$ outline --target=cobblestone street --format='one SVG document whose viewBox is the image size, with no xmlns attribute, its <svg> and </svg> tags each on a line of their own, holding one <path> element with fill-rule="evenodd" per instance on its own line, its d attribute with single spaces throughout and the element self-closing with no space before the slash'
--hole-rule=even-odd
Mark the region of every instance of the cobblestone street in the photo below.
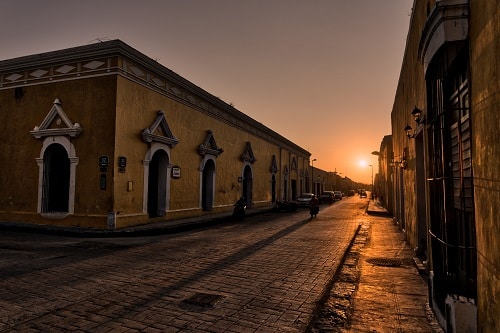
<svg viewBox="0 0 500 333">
<path fill-rule="evenodd" d="M 250 217 L 241 222 L 216 226 L 175 234 L 136 238 L 77 238 L 15 233 L 4 233 L 0 240 L 1 259 L 0 306 L 0 331 L 17 332 L 48 332 L 69 331 L 92 332 L 223 332 L 303 332 L 309 323 L 319 301 L 323 295 L 359 225 L 368 217 L 365 213 L 367 201 L 356 197 L 344 200 L 322 209 L 316 218 L 310 220 L 305 209 L 295 213 L 262 214 Z"/>
</svg>

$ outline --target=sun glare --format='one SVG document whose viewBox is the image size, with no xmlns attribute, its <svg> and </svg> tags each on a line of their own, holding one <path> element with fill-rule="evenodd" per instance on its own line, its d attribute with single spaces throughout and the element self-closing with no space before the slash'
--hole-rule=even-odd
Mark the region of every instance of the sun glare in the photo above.
<svg viewBox="0 0 500 333">
<path fill-rule="evenodd" d="M 367 166 L 367 162 L 365 160 L 361 160 L 360 162 L 359 160 L 359 165 L 362 167 L 366 167 Z"/>
</svg>

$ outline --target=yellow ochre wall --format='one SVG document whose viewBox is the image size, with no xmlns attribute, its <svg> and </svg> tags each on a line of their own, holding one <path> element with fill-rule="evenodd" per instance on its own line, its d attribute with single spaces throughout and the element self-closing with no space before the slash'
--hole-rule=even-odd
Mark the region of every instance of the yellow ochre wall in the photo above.
<svg viewBox="0 0 500 333">
<path fill-rule="evenodd" d="M 271 205 L 271 176 L 270 168 L 273 154 L 278 157 L 280 150 L 277 146 L 198 111 L 189 106 L 142 86 L 139 86 L 126 78 L 119 77 L 116 119 L 117 132 L 116 136 L 115 161 L 119 155 L 127 157 L 126 173 L 115 173 L 115 201 L 114 210 L 118 212 L 117 219 L 117 227 L 148 220 L 147 214 L 141 214 L 143 207 L 143 194 L 144 170 L 142 163 L 150 146 L 141 139 L 142 130 L 149 127 L 155 119 L 159 110 L 163 111 L 171 132 L 180 142 L 170 150 L 170 164 L 181 167 L 181 179 L 170 179 L 170 207 L 167 216 L 155 219 L 169 219 L 203 214 L 200 205 L 200 164 L 203 158 L 197 151 L 199 145 L 203 143 L 207 135 L 207 131 L 211 130 L 218 146 L 225 151 L 216 158 L 216 179 L 215 184 L 214 211 L 227 211 L 241 195 L 242 184 L 238 183 L 238 177 L 242 177 L 244 163 L 239 159 L 249 141 L 257 161 L 252 164 L 253 180 L 253 206 Z M 127 191 L 127 184 L 130 180 L 133 184 L 133 191 Z M 279 175 L 277 175 L 277 194 L 281 185 Z M 297 178 L 297 170 L 292 177 Z"/>
<path fill-rule="evenodd" d="M 99 176 L 98 157 L 102 154 L 112 154 L 113 148 L 115 105 L 116 77 L 109 76 L 104 77 L 23 87 L 23 96 L 16 101 L 14 89 L 0 90 L 0 109 L 2 128 L 0 132 L 0 158 L 3 176 L 1 181 L 0 212 L 2 221 L 13 221 L 63 225 L 105 227 L 106 214 L 112 206 L 111 185 L 104 191 L 99 191 Z M 79 160 L 76 170 L 75 185 L 77 189 L 75 197 L 75 214 L 62 220 L 49 220 L 37 214 L 39 170 L 36 160 L 40 155 L 43 139 L 37 139 L 29 133 L 34 127 L 40 125 L 52 107 L 56 97 L 61 100 L 64 111 L 71 121 L 80 123 L 84 130 L 79 137 L 71 139 Z"/>
<path fill-rule="evenodd" d="M 132 48 L 119 40 L 115 40 L 35 55 L 0 61 L 0 163 L 2 175 L 0 179 L 0 221 L 65 226 L 79 226 L 103 229 L 118 228 L 160 221 L 231 211 L 234 203 L 243 193 L 244 167 L 250 165 L 252 172 L 252 207 L 272 207 L 272 177 L 274 172 L 276 199 L 283 198 L 285 170 L 288 170 L 288 199 L 292 198 L 291 179 L 298 180 L 294 190 L 297 196 L 305 185 L 304 169 L 308 168 L 310 153 Z M 75 158 L 70 158 L 71 166 L 76 164 L 74 184 L 74 213 L 38 213 L 41 169 L 36 160 L 42 157 L 43 144 L 48 140 L 70 140 Z M 174 146 L 163 145 L 169 157 L 169 167 L 178 166 L 182 177 L 168 181 L 166 216 L 150 218 L 147 209 L 147 163 L 151 157 L 151 147 L 159 144 L 143 141 L 142 132 L 154 124 L 161 110 L 172 133 L 179 142 Z M 223 152 L 215 157 L 215 173 L 213 209 L 205 212 L 201 206 L 201 188 L 203 155 L 199 151 L 199 145 L 204 144 L 209 132 Z M 42 128 L 42 138 L 38 139 L 30 132 L 36 127 L 40 127 L 50 112 L 61 107 L 73 127 L 76 122 L 83 128 L 80 134 L 73 137 L 67 126 L 56 118 L 48 128 L 61 130 L 55 135 Z M 109 156 L 109 166 L 103 170 L 99 164 L 101 156 Z M 118 167 L 119 157 L 126 157 L 127 164 L 124 170 Z M 106 176 L 105 189 L 101 188 L 101 176 Z M 294 157 L 296 168 L 291 165 Z M 251 152 L 246 151 L 249 143 Z"/>
</svg>

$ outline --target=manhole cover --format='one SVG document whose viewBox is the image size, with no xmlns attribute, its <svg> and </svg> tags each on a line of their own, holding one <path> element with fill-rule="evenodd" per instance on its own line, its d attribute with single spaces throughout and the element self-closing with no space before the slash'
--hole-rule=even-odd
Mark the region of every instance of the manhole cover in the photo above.
<svg viewBox="0 0 500 333">
<path fill-rule="evenodd" d="M 393 267 L 400 266 L 404 264 L 405 263 L 405 259 L 391 258 L 370 258 L 366 260 L 366 261 L 374 265 L 380 266 Z"/>
<path fill-rule="evenodd" d="M 216 305 L 223 297 L 224 296 L 214 294 L 202 293 L 198 293 L 183 301 L 186 303 L 199 306 L 202 307 L 212 307 Z"/>
<path fill-rule="evenodd" d="M 80 242 L 68 245 L 69 246 L 75 248 L 79 248 L 87 250 L 91 250 L 118 249 L 126 247 L 122 245 L 103 242 L 89 241 L 83 241 L 81 242 Z"/>
</svg>

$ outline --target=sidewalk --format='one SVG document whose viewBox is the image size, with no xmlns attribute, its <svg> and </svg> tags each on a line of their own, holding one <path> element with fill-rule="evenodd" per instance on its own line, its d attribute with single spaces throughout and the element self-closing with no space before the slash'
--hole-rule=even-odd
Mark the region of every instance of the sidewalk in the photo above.
<svg viewBox="0 0 500 333">
<path fill-rule="evenodd" d="M 348 332 L 443 332 L 436 320 L 428 304 L 428 287 L 426 281 L 427 277 L 420 274 L 413 259 L 414 253 L 405 240 L 404 234 L 394 222 L 385 208 L 377 201 L 370 200 L 367 211 L 369 215 L 373 216 L 367 229 L 366 242 L 360 250 L 358 264 L 360 271 L 357 289 L 351 302 L 353 310 Z"/>
<path fill-rule="evenodd" d="M 159 235 L 169 233 L 174 233 L 217 224 L 223 223 L 232 218 L 232 212 L 224 212 L 226 213 L 212 214 L 174 220 L 164 221 L 140 225 L 114 230 L 106 230 L 78 227 L 65 227 L 15 222 L 10 222 L 0 221 L 0 231 L 12 231 L 54 234 L 64 236 L 87 237 L 129 237 Z M 247 208 L 246 215 L 250 216 L 272 211 L 270 207 Z"/>
</svg>

